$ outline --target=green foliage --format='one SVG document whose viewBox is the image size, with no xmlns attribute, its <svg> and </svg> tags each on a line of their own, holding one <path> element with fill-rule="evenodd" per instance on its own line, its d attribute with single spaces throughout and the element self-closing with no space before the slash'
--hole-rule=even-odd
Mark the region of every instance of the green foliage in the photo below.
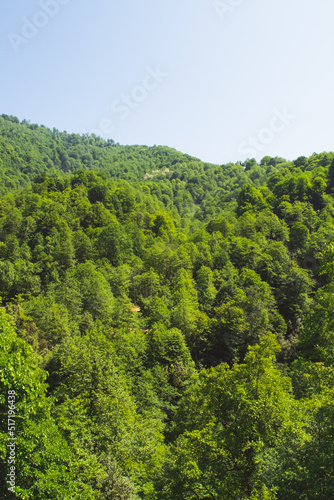
<svg viewBox="0 0 334 500">
<path fill-rule="evenodd" d="M 241 215 L 245 212 L 250 210 L 258 211 L 265 209 L 267 205 L 265 201 L 261 192 L 250 184 L 246 184 L 242 189 L 238 201 L 238 214 Z"/>
<path fill-rule="evenodd" d="M 188 337 L 194 333 L 196 326 L 196 319 L 198 308 L 197 293 L 192 279 L 189 273 L 183 269 L 177 272 L 172 299 L 173 306 L 171 316 L 173 326 L 178 328 Z"/>
<path fill-rule="evenodd" d="M 4 460 L 6 433 L 6 390 L 14 385 L 18 395 L 18 457 L 22 466 L 17 489 L 18 498 L 51 499 L 195 500 L 208 498 L 291 499 L 333 498 L 333 371 L 334 354 L 333 305 L 334 249 L 333 153 L 316 154 L 291 161 L 266 156 L 258 165 L 253 158 L 243 164 L 211 165 L 166 147 L 122 146 L 94 135 L 67 134 L 5 115 L 0 116 L 0 294 L 11 319 L 1 309 L 0 342 L 0 375 L 2 383 L 0 449 Z M 1 481 L 1 498 L 8 498 L 8 491 Z M 7 474 L 3 461 L 1 479 Z"/>
<path fill-rule="evenodd" d="M 206 495 L 215 498 L 273 498 L 265 486 L 258 483 L 261 471 L 263 450 L 279 442 L 278 432 L 289 423 L 294 404 L 291 392 L 291 383 L 288 377 L 284 377 L 274 365 L 275 355 L 279 347 L 272 334 L 263 339 L 259 345 L 249 349 L 243 365 L 235 365 L 231 370 L 224 364 L 201 372 L 186 393 L 176 417 L 176 439 L 173 449 L 175 461 L 171 461 L 167 483 L 164 489 L 173 498 L 193 499 L 195 494 L 200 498 Z"/>
<path fill-rule="evenodd" d="M 16 476 L 15 494 L 20 498 L 29 499 L 49 498 L 54 499 L 77 499 L 81 498 L 91 500 L 96 497 L 91 486 L 103 473 L 102 468 L 89 469 L 83 457 L 77 455 L 64 438 L 51 414 L 53 399 L 46 397 L 47 386 L 45 382 L 47 373 L 39 368 L 39 359 L 28 344 L 24 340 L 17 338 L 16 333 L 10 323 L 10 319 L 1 307 L 0 312 L 0 348 L 1 421 L 0 442 L 1 458 L 2 462 L 0 472 L 1 478 L 0 489 L 2 498 L 13 498 L 8 489 L 9 485 L 6 481 L 9 470 L 9 454 L 7 445 L 9 441 L 7 416 L 9 411 L 9 403 L 8 394 L 15 394 L 15 409 L 13 418 L 15 430 L 15 443 L 14 452 Z M 78 475 L 80 468 L 82 472 Z"/>
</svg>

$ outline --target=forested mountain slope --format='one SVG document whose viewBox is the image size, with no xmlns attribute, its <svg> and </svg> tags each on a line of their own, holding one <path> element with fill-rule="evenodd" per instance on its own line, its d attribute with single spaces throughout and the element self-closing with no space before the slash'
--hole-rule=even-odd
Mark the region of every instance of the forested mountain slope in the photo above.
<svg viewBox="0 0 334 500">
<path fill-rule="evenodd" d="M 16 391 L 16 495 L 23 499 L 146 499 L 151 500 L 264 499 L 326 499 L 334 497 L 333 378 L 334 344 L 333 334 L 334 276 L 334 153 L 317 154 L 291 162 L 278 158 L 264 157 L 259 165 L 253 159 L 242 164 L 212 165 L 165 147 L 123 146 L 95 137 L 62 133 L 3 115 L 0 119 L 0 294 L 2 298 L 0 333 L 1 435 L 1 498 L 12 498 L 5 477 L 9 473 L 6 446 L 8 438 L 8 391 Z"/>
</svg>

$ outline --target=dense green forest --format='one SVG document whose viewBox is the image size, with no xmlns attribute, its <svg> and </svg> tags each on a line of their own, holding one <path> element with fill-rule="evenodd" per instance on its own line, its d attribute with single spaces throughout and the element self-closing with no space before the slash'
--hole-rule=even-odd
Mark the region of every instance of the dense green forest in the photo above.
<svg viewBox="0 0 334 500">
<path fill-rule="evenodd" d="M 0 339 L 0 478 L 0 498 L 32 500 L 298 500 L 327 500 L 334 497 L 334 153 L 323 153 L 288 161 L 279 157 L 264 157 L 259 164 L 253 159 L 238 164 L 212 165 L 167 147 L 123 146 L 93 135 L 67 134 L 2 114 L 0 118 Z M 11 432 L 8 415 L 16 422 Z M 11 490 L 10 478 L 15 476 L 15 488 Z"/>
</svg>

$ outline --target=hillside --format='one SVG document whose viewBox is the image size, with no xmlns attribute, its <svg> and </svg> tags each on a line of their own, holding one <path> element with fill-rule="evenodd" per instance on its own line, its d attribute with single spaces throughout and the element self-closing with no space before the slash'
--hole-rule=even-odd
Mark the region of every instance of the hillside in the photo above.
<svg viewBox="0 0 334 500">
<path fill-rule="evenodd" d="M 167 147 L 122 146 L 95 136 L 69 134 L 2 115 L 0 122 L 0 294 L 2 302 L 0 325 L 1 449 L 0 492 L 3 499 L 11 498 L 5 478 L 11 469 L 7 459 L 8 407 L 16 407 L 15 490 L 18 499 L 200 500 L 215 499 L 326 499 L 334 497 L 333 449 L 334 273 L 334 152 L 323 153 L 288 161 L 283 158 L 264 157 L 259 165 L 253 158 L 238 164 L 212 165 Z"/>
</svg>

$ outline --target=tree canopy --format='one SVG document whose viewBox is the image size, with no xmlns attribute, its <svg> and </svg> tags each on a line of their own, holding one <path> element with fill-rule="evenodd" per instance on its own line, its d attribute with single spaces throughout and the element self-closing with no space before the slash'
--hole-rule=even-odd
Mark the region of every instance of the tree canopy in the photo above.
<svg viewBox="0 0 334 500">
<path fill-rule="evenodd" d="M 15 497 L 40 500 L 88 499 L 121 500 L 328 499 L 334 496 L 333 450 L 334 276 L 334 216 L 333 177 L 334 153 L 323 153 L 288 161 L 281 157 L 215 166 L 166 147 L 124 146 L 90 135 L 69 134 L 4 115 L 0 116 L 0 297 L 0 407 L 1 499 L 13 498 L 7 482 L 10 466 L 8 411 L 15 407 Z"/>
</svg>

